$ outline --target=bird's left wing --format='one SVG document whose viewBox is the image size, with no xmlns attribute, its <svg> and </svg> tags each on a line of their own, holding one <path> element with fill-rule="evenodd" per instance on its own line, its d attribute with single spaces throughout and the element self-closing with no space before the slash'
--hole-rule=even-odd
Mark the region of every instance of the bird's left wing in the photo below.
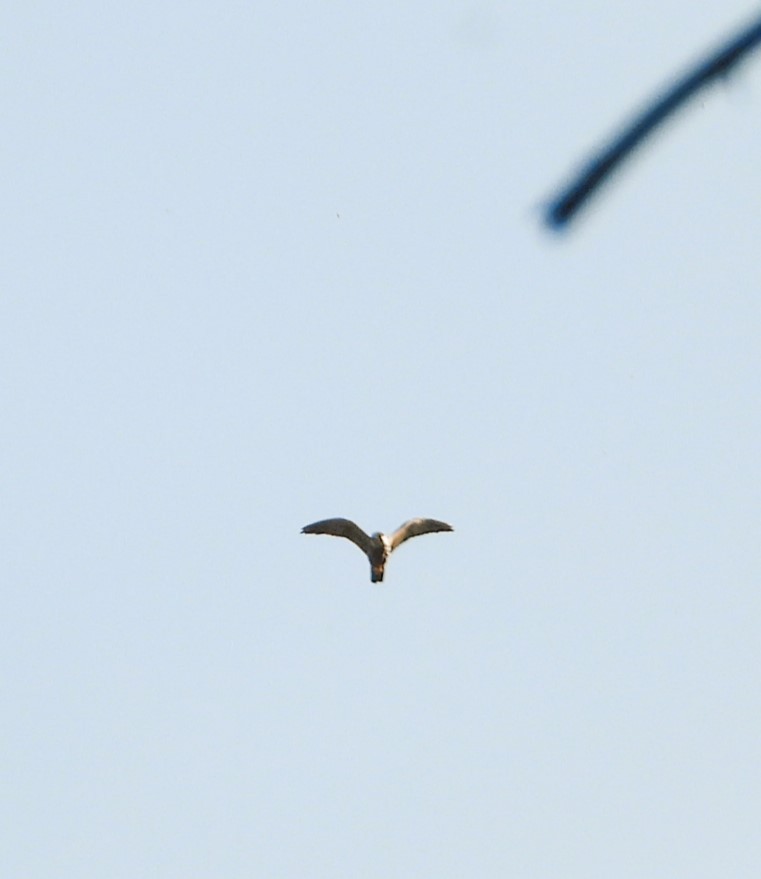
<svg viewBox="0 0 761 879">
<path fill-rule="evenodd" d="M 373 546 L 371 539 L 360 527 L 350 520 L 343 518 L 333 518 L 316 522 L 303 527 L 301 533 L 310 534 L 323 534 L 344 537 L 350 540 L 367 554 Z"/>
</svg>

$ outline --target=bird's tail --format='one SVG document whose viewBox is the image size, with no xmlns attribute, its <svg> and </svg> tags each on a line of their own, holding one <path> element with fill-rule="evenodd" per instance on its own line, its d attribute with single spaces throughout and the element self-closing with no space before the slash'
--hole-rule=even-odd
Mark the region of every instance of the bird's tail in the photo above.
<svg viewBox="0 0 761 879">
<path fill-rule="evenodd" d="M 371 565 L 371 582 L 382 582 L 384 575 L 384 565 Z"/>
</svg>

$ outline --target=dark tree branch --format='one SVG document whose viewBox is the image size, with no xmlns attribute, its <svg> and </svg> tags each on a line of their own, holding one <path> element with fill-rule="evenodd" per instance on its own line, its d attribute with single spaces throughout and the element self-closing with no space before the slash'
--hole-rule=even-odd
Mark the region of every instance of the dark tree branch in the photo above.
<svg viewBox="0 0 761 879">
<path fill-rule="evenodd" d="M 725 76 L 752 50 L 761 42 L 761 16 L 676 83 L 664 96 L 653 101 L 647 109 L 636 117 L 625 130 L 596 156 L 592 158 L 573 181 L 551 200 L 545 214 L 545 223 L 556 231 L 564 228 L 617 168 L 657 126 L 689 100 L 693 95 L 716 79 Z"/>
</svg>

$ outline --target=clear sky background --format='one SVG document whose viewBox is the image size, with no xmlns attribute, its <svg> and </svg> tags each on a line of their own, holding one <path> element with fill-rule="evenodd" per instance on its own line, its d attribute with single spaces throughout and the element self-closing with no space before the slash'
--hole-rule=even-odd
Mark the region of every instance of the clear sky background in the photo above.
<svg viewBox="0 0 761 879">
<path fill-rule="evenodd" d="M 0 38 L 2 137 L 0 311 L 2 381 L 0 874 L 13 878 L 435 878 L 757 877 L 761 855 L 761 540 L 761 58 L 751 58 L 728 83 L 706 92 L 645 148 L 568 236 L 552 236 L 540 226 L 541 208 L 556 186 L 652 92 L 759 10 L 752 2 L 530 2 L 147 3 L 15 3 L 6 8 Z M 298 533 L 311 520 L 346 515 L 370 531 L 390 530 L 416 514 L 445 519 L 457 530 L 409 542 L 390 559 L 384 584 L 370 585 L 368 561 L 347 541 Z"/>
</svg>

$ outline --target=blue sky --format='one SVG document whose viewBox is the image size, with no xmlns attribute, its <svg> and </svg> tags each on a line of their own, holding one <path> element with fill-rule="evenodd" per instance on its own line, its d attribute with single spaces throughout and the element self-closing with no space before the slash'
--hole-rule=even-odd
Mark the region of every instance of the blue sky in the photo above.
<svg viewBox="0 0 761 879">
<path fill-rule="evenodd" d="M 2 29 L 3 225 L 0 285 L 3 606 L 0 642 L 4 699 L 0 867 L 9 877 L 319 877 L 756 877 L 760 857 L 759 589 L 761 294 L 761 61 L 750 59 L 726 85 L 706 92 L 638 156 L 568 236 L 550 236 L 540 225 L 542 206 L 558 184 L 658 86 L 758 10 L 754 5 L 666 0 L 656 4 L 446 2 L 312 5 L 135 4 L 119 9 L 45 3 L 12 4 Z M 390 559 L 384 584 L 370 586 L 367 562 L 347 541 L 300 536 L 301 525 L 328 516 L 350 516 L 369 531 L 391 529 L 416 514 L 449 520 L 457 530 L 407 543 Z"/>
</svg>

